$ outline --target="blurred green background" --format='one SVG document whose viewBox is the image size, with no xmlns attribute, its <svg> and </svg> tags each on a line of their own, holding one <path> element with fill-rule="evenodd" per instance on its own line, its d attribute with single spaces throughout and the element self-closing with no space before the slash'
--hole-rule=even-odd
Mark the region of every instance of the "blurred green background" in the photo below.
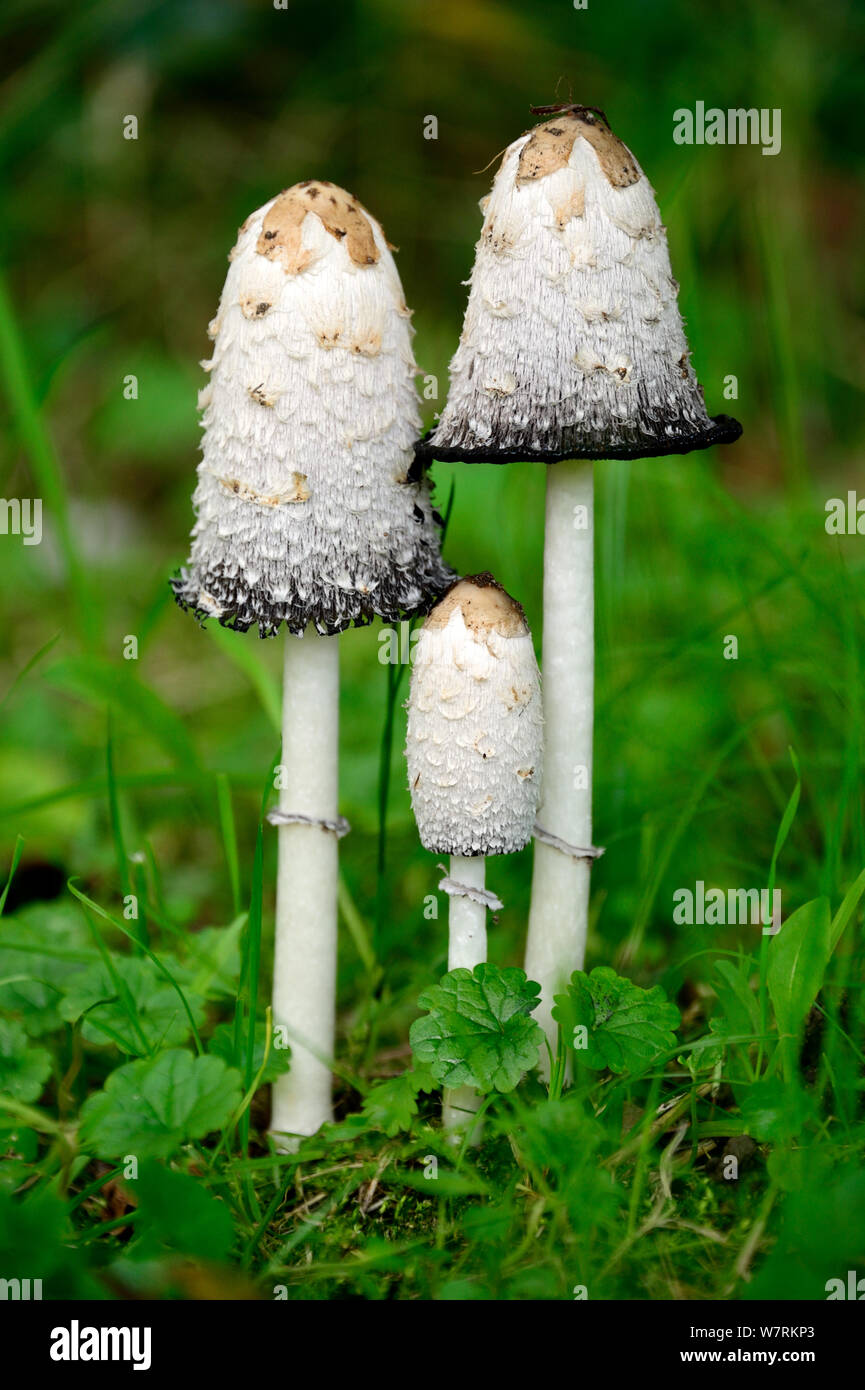
<svg viewBox="0 0 865 1390">
<path fill-rule="evenodd" d="M 793 782 L 788 746 L 802 759 L 803 800 L 778 870 L 786 914 L 821 891 L 836 897 L 865 863 L 861 785 L 863 538 L 826 535 L 825 500 L 862 484 L 862 227 L 861 64 L 865 10 L 840 0 L 819 4 L 592 1 L 581 11 L 565 0 L 369 0 L 326 6 L 224 0 L 67 4 L 46 0 L 7 0 L 0 21 L 5 68 L 0 119 L 4 292 L 0 300 L 1 496 L 45 499 L 46 538 L 39 548 L 0 536 L 0 863 L 27 837 L 11 904 L 63 891 L 69 874 L 115 911 L 122 895 L 106 790 L 106 732 L 111 709 L 124 841 L 175 923 L 228 922 L 233 907 L 217 812 L 216 773 L 227 774 L 234 797 L 245 898 L 261 797 L 278 741 L 273 721 L 280 644 L 198 628 L 172 604 L 166 579 L 185 556 L 199 439 L 195 403 L 212 318 L 239 222 L 273 193 L 305 177 L 346 185 L 386 226 L 415 318 L 417 360 L 445 397 L 448 361 L 458 337 L 490 160 L 532 122 L 529 104 L 571 99 L 603 107 L 656 186 L 697 371 L 711 409 L 740 417 L 745 437 L 725 452 L 597 466 L 598 662 L 595 841 L 608 849 L 595 871 L 590 962 L 610 961 L 673 990 L 705 969 L 695 952 L 736 943 L 736 932 L 672 926 L 676 886 L 763 886 L 779 819 Z M 377 940 L 394 1006 L 385 1039 L 401 1047 L 415 993 L 444 963 L 447 927 L 422 915 L 439 873 L 415 840 L 401 757 L 404 681 L 397 706 L 384 883 L 377 877 L 378 773 L 388 682 L 375 627 L 343 639 L 342 809 L 355 826 L 341 853 L 348 893 Z M 463 572 L 489 568 L 525 605 L 540 648 L 544 466 L 434 468 L 439 505 L 455 487 L 446 556 Z M 781 108 L 783 148 L 675 146 L 673 111 L 707 105 Z M 490 939 L 497 963 L 521 961 L 531 852 L 490 867 L 491 884 L 507 904 Z M 349 1029 L 361 963 L 347 933 L 339 967 L 343 1028 Z M 738 661 L 723 659 L 725 636 L 738 636 Z M 123 139 L 125 116 L 137 116 L 138 140 Z M 124 399 L 126 376 L 138 377 L 138 400 Z M 738 378 L 738 399 L 721 396 L 728 375 Z M 138 638 L 138 660 L 124 660 L 126 637 Z M 438 118 L 438 139 L 423 138 L 427 115 Z M 274 842 L 266 840 L 268 884 L 273 882 Z"/>
</svg>

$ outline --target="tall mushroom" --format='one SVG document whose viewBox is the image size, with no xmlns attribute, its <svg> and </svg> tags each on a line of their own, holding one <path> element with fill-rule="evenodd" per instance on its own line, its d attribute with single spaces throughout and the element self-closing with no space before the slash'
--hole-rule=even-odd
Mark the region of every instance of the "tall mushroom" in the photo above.
<svg viewBox="0 0 865 1390">
<path fill-rule="evenodd" d="M 330 1068 L 334 1039 L 337 897 L 337 838 L 347 827 L 338 817 L 338 633 L 377 615 L 389 622 L 425 610 L 454 578 L 440 558 L 438 524 L 425 480 L 408 475 L 419 424 L 410 324 L 400 280 L 381 227 L 352 196 L 327 181 L 305 181 L 283 192 L 251 215 L 240 230 L 211 334 L 214 341 L 210 382 L 200 396 L 205 441 L 193 503 L 197 514 L 190 563 L 172 583 L 180 606 L 243 632 L 256 623 L 263 637 L 286 625 L 282 767 L 279 808 L 270 818 L 279 828 L 273 1017 L 292 1036 L 292 1070 L 274 1086 L 271 1128 L 276 1135 L 309 1135 L 332 1116 Z"/>
<path fill-rule="evenodd" d="M 651 186 L 631 153 L 595 107 L 538 108 L 555 116 L 521 135 L 506 151 L 490 195 L 481 205 L 485 215 L 460 344 L 452 360 L 449 395 L 439 423 L 419 448 L 419 458 L 499 463 L 531 459 L 554 465 L 547 473 L 543 654 L 545 738 L 544 792 L 536 840 L 526 971 L 543 986 L 540 1018 L 552 1040 L 556 1029 L 549 1015 L 555 990 L 583 961 L 587 926 L 592 832 L 591 805 L 594 639 L 593 465 L 579 460 L 636 458 L 686 452 L 737 439 L 742 427 L 728 416 L 709 417 L 690 361 L 662 224 Z"/>
<path fill-rule="evenodd" d="M 422 627 L 414 654 L 409 696 L 406 756 L 412 804 L 422 844 L 430 851 L 451 856 L 449 874 L 440 885 L 450 898 L 448 970 L 473 967 L 486 960 L 486 909 L 502 906 L 485 888 L 485 856 L 521 851 L 531 837 L 539 798 L 543 739 L 539 674 L 531 635 L 521 606 L 487 573 L 459 580 L 432 610 Z M 446 1127 L 459 1129 L 477 1102 L 469 1087 L 446 1094 L 444 1116 Z"/>
</svg>

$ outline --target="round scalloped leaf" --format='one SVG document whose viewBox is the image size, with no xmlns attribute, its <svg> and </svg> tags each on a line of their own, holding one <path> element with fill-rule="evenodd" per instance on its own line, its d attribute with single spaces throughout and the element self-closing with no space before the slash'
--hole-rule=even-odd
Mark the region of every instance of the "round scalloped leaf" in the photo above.
<svg viewBox="0 0 865 1390">
<path fill-rule="evenodd" d="M 515 968 L 504 969 L 481 963 L 472 972 L 465 968 L 453 970 L 419 997 L 419 1006 L 429 1011 L 426 1017 L 416 1020 L 410 1031 L 411 1046 L 418 1061 L 428 1065 L 435 1080 L 451 1089 L 466 1084 L 481 1092 L 513 1090 L 524 1072 L 536 1066 L 544 1033 L 530 1014 L 539 1002 L 540 986 L 528 979 L 522 970 Z"/>
<path fill-rule="evenodd" d="M 187 1140 L 201 1138 L 225 1125 L 241 1101 L 240 1075 L 215 1056 L 194 1057 L 181 1049 L 169 1049 L 153 1057 L 123 1065 L 110 1075 L 103 1090 L 89 1097 L 81 1110 L 80 1146 L 104 1158 L 126 1155 L 164 1157 L 171 1155 Z"/>
<path fill-rule="evenodd" d="M 82 1034 L 86 1041 L 105 1046 L 115 1046 L 127 1054 L 139 1057 L 155 1047 L 176 1046 L 185 1041 L 190 1032 L 189 1020 L 177 992 L 149 959 L 114 955 L 110 967 L 102 960 L 79 972 L 66 983 L 60 1009 L 61 1016 L 72 1023 L 81 1020 Z M 205 1002 L 183 982 L 184 995 L 198 1027 L 205 1018 Z M 183 969 L 173 956 L 166 954 L 161 958 L 176 977 L 183 978 Z M 126 992 L 122 999 L 118 990 Z"/>
<path fill-rule="evenodd" d="M 581 1060 L 594 1071 L 607 1068 L 616 1073 L 641 1070 L 656 1057 L 676 1046 L 674 1031 L 680 1024 L 679 1012 L 658 985 L 647 991 L 608 967 L 597 967 L 589 975 L 579 971 L 574 973 L 564 994 L 556 995 L 552 1016 L 564 1029 L 566 1045 L 574 1047 Z"/>
<path fill-rule="evenodd" d="M 17 1021 L 0 1019 L 0 1091 L 14 1099 L 24 1103 L 34 1102 L 38 1099 L 51 1072 L 51 1056 L 46 1050 L 32 1045 L 22 1024 Z"/>
</svg>

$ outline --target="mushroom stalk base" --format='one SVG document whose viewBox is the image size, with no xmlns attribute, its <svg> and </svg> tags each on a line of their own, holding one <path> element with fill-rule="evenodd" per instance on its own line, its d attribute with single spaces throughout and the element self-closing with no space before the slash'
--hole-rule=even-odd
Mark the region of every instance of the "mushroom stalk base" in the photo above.
<svg viewBox="0 0 865 1390">
<path fill-rule="evenodd" d="M 292 1051 L 290 1071 L 273 1084 L 271 1126 L 278 1148 L 287 1153 L 297 1147 L 298 1136 L 311 1135 L 332 1118 L 330 1061 L 334 1051 L 337 920 L 338 851 L 336 834 L 320 825 L 295 823 L 279 826 L 273 1002 L 273 1027 L 284 1025 Z M 337 821 L 338 786 L 339 649 L 337 636 L 321 636 L 310 626 L 302 639 L 285 636 L 282 757 L 279 806 L 285 813 L 305 815 L 314 821 Z"/>
<path fill-rule="evenodd" d="M 592 809 L 591 805 L 594 687 L 594 554 L 593 463 L 569 460 L 550 467 L 547 474 L 543 602 L 543 700 L 545 735 L 542 800 L 537 819 L 544 829 L 571 845 L 592 845 Z M 543 1027 L 555 1055 L 557 1027 L 551 1016 L 554 996 L 584 962 L 588 917 L 591 866 L 588 860 L 575 859 L 551 845 L 536 841 L 525 966 L 527 976 L 541 984 L 541 1003 L 535 1016 Z M 545 1048 L 541 1055 L 542 1070 L 549 1071 Z"/>
<path fill-rule="evenodd" d="M 486 907 L 466 896 L 452 896 L 449 902 L 449 936 L 448 969 L 466 968 L 470 970 L 487 960 Z M 444 1091 L 442 1116 L 445 1129 L 452 1132 L 454 1142 L 458 1142 L 472 1124 L 472 1118 L 480 1106 L 481 1098 L 472 1087 L 464 1086 Z M 485 856 L 467 857 L 453 854 L 450 858 L 449 878 L 467 887 L 483 890 L 485 886 Z M 481 1125 L 474 1125 L 469 1143 L 479 1144 L 481 1135 Z"/>
</svg>

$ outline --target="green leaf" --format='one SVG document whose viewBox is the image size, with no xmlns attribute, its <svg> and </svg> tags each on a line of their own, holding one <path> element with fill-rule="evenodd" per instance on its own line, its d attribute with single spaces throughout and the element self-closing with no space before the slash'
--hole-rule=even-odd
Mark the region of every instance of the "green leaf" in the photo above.
<svg viewBox="0 0 865 1390">
<path fill-rule="evenodd" d="M 825 1169 L 825 1154 L 812 1148 L 807 1151 L 812 1158 L 801 1187 L 786 1197 L 776 1224 L 777 1236 L 772 1248 L 751 1282 L 743 1284 L 741 1294 L 744 1299 L 756 1299 L 825 1301 L 831 1292 L 836 1297 L 839 1280 L 846 1294 L 849 1270 L 855 1271 L 853 1284 L 862 1275 L 863 1233 L 865 1226 L 865 1178 L 858 1155 L 841 1168 L 836 1161 L 830 1174 Z"/>
<path fill-rule="evenodd" d="M 8 1127 L 2 1123 L 2 1116 L 0 1116 L 0 1187 L 13 1191 L 20 1189 L 25 1181 L 34 1176 L 33 1165 L 37 1158 L 39 1147 L 39 1136 L 35 1131 L 23 1125 Z"/>
<path fill-rule="evenodd" d="M 241 938 L 247 917 L 245 912 L 223 927 L 207 927 L 187 934 L 184 944 L 184 962 L 191 974 L 190 984 L 193 991 L 208 998 L 233 997 L 237 992 L 241 962 Z"/>
<path fill-rule="evenodd" d="M 709 1021 L 709 1032 L 717 1039 L 722 1051 L 727 1050 L 727 1072 L 737 1078 L 748 1078 L 752 1075 L 749 1059 L 750 1042 L 734 1042 L 735 1038 L 756 1039 L 761 1034 L 759 998 L 749 982 L 755 967 L 752 957 L 741 957 L 735 961 L 723 958 L 715 964 L 716 978 L 713 983 L 721 1008 Z"/>
<path fill-rule="evenodd" d="M 376 1084 L 366 1097 L 362 1113 L 371 1128 L 383 1130 L 388 1137 L 395 1137 L 397 1133 L 409 1131 L 413 1120 L 417 1113 L 416 1097 L 421 1091 L 429 1092 L 437 1088 L 429 1068 L 419 1067 Z"/>
<path fill-rule="evenodd" d="M 711 1022 L 712 1031 L 727 1035 L 758 1035 L 760 1027 L 759 1001 L 750 983 L 750 976 L 755 968 L 753 960 L 749 956 L 734 962 L 728 959 L 721 959 L 716 962 L 715 969 L 718 979 L 713 983 L 720 1002 L 724 1026 L 714 1027 L 715 1019 Z"/>
<path fill-rule="evenodd" d="M 419 1062 L 427 1063 L 435 1080 L 450 1088 L 468 1084 L 481 1092 L 513 1090 L 524 1072 L 537 1065 L 543 1034 L 539 1024 L 529 1016 L 539 1001 L 540 985 L 528 980 L 524 972 L 516 968 L 503 969 L 482 963 L 473 970 L 459 969 L 450 972 L 418 998 L 420 1007 L 429 1010 L 428 1016 L 414 1021 L 410 1031 L 411 1048 Z"/>
<path fill-rule="evenodd" d="M 831 1151 L 827 1152 L 814 1146 L 808 1147 L 797 1147 L 786 1144 L 771 1149 L 766 1158 L 767 1171 L 771 1179 L 782 1192 L 801 1192 L 811 1185 L 815 1187 L 832 1180 L 833 1157 Z"/>
<path fill-rule="evenodd" d="M 129 1055 L 140 1056 L 143 1050 L 142 1039 L 150 1050 L 183 1043 L 190 1034 L 190 1022 L 176 991 L 164 978 L 149 959 L 113 955 L 112 960 L 113 971 L 128 992 L 128 1000 L 134 1011 L 138 1027 L 133 1026 L 128 1007 L 119 999 L 116 985 L 105 963 L 101 961 L 71 978 L 65 988 L 65 996 L 60 1007 L 61 1016 L 72 1023 L 82 1019 L 82 1035 L 88 1042 L 115 1045 Z M 185 994 L 196 1024 L 200 1024 L 204 1017 L 204 1002 L 187 989 Z M 176 976 L 180 971 L 179 964 L 166 954 L 162 958 Z"/>
<path fill-rule="evenodd" d="M 40 1095 L 51 1070 L 51 1056 L 45 1049 L 34 1047 L 30 1042 L 23 1026 L 18 1022 L 0 1019 L 0 1092 L 25 1103 L 36 1101 Z"/>
<path fill-rule="evenodd" d="M 826 898 L 820 898 L 804 905 L 783 922 L 779 932 L 771 939 L 767 976 L 768 991 L 773 1005 L 780 1035 L 788 1040 L 786 1067 L 788 1072 L 791 1064 L 789 1045 L 798 1042 L 807 1016 L 822 985 L 826 968 L 832 952 L 830 904 Z"/>
<path fill-rule="evenodd" d="M 854 913 L 865 890 L 865 870 L 864 868 L 846 894 L 832 922 L 830 937 L 832 950 L 836 947 L 847 925 Z"/>
<path fill-rule="evenodd" d="M 557 1100 L 535 1100 L 518 1113 L 512 1135 L 522 1162 L 537 1182 L 544 1175 L 543 1186 L 555 1188 L 558 1200 L 565 1204 L 570 1214 L 573 1229 L 580 1232 L 581 1239 L 591 1242 L 594 1234 L 611 1233 L 619 1226 L 624 1195 L 602 1161 L 611 1136 L 620 1132 L 621 1116 L 613 1129 L 604 1130 L 609 1117 L 602 1122 L 589 1113 L 572 1089 L 564 1098 Z"/>
<path fill-rule="evenodd" d="M 8 895 L 24 849 L 24 838 L 19 834 L 16 839 L 15 846 L 13 852 L 11 864 L 6 882 L 0 897 L 0 917 L 2 917 L 3 912 Z"/>
<path fill-rule="evenodd" d="M 767 891 L 769 903 L 773 903 L 778 859 L 787 839 L 796 815 L 801 795 L 801 771 L 797 754 L 791 745 L 788 750 L 796 777 L 796 782 L 785 809 L 777 832 L 769 869 Z"/>
<path fill-rule="evenodd" d="M 208 1045 L 208 1052 L 212 1055 L 219 1057 L 229 1066 L 235 1066 L 234 1043 L 234 1025 L 230 1023 L 222 1023 L 215 1029 Z M 267 1064 L 261 1079 L 261 1085 L 271 1083 L 290 1069 L 291 1057 L 290 1047 L 276 1048 L 271 1046 Z M 255 1028 L 255 1042 L 251 1076 L 256 1077 L 264 1059 L 267 1036 L 266 1024 L 257 1020 Z"/>
<path fill-rule="evenodd" d="M 655 1058 L 675 1047 L 675 1032 L 680 1022 L 679 1012 L 658 985 L 646 991 L 608 967 L 597 967 L 588 975 L 580 971 L 574 972 L 565 994 L 555 996 L 552 1017 L 563 1026 L 566 1043 L 574 1046 L 581 1059 L 593 1070 L 608 1068 L 615 1073 L 641 1070 Z"/>
<path fill-rule="evenodd" d="M 677 1063 L 686 1068 L 693 1079 L 715 1070 L 723 1062 L 724 1054 L 724 1039 L 720 1038 L 716 1041 L 711 1040 L 711 1035 L 707 1035 L 700 1039 L 685 1053 L 677 1057 Z"/>
<path fill-rule="evenodd" d="M 0 1189 L 0 1251 L 2 1255 L 2 1278 L 41 1279 L 43 1297 L 59 1300 L 97 1299 L 106 1297 L 105 1289 L 87 1269 L 88 1252 L 74 1246 L 70 1239 L 68 1209 L 53 1189 L 44 1184 L 21 1199 Z M 31 1292 L 31 1297 L 42 1296 Z"/>
<path fill-rule="evenodd" d="M 204 1052 L 195 1018 L 178 979 L 171 973 L 165 964 L 137 934 L 130 932 L 122 922 L 78 889 L 73 881 L 69 880 L 67 886 L 70 892 L 81 904 L 95 943 L 114 983 L 117 994 L 124 1006 L 134 1030 L 143 1046 L 147 1047 L 138 1023 L 138 1017 L 127 988 L 114 969 L 113 962 L 92 919 L 94 915 L 107 922 L 136 945 L 137 949 L 141 951 L 173 988 L 188 1019 L 199 1055 Z"/>
<path fill-rule="evenodd" d="M 813 1114 L 814 1106 L 810 1096 L 798 1085 L 772 1078 L 760 1081 L 749 1087 L 741 1102 L 741 1110 L 747 1133 L 759 1141 L 781 1144 L 799 1136 Z"/>
<path fill-rule="evenodd" d="M 140 1166 L 137 1180 L 128 1184 L 129 1191 L 136 1196 L 140 1218 L 138 1228 L 143 1234 L 135 1249 L 136 1258 L 154 1258 L 167 1248 L 185 1255 L 216 1261 L 226 1257 L 231 1249 L 234 1236 L 231 1212 L 225 1203 L 209 1193 L 200 1180 L 165 1167 L 154 1159 L 147 1159 Z"/>
<path fill-rule="evenodd" d="M 241 1101 L 240 1073 L 226 1067 L 220 1058 L 212 1056 L 194 1057 L 186 1051 L 174 1049 L 124 1065 L 113 1072 L 101 1091 L 89 1097 L 82 1108 L 79 1141 L 83 1148 L 91 1149 L 100 1157 L 115 1157 L 130 1153 L 143 1157 L 166 1157 L 175 1152 L 185 1140 L 201 1138 L 225 1125 Z"/>
<path fill-rule="evenodd" d="M 34 1037 L 59 1028 L 63 1022 L 59 1010 L 64 982 L 98 958 L 79 913 L 70 903 L 30 904 L 12 916 L 0 919 L 0 1012 L 18 1014 L 27 1034 Z"/>
</svg>

